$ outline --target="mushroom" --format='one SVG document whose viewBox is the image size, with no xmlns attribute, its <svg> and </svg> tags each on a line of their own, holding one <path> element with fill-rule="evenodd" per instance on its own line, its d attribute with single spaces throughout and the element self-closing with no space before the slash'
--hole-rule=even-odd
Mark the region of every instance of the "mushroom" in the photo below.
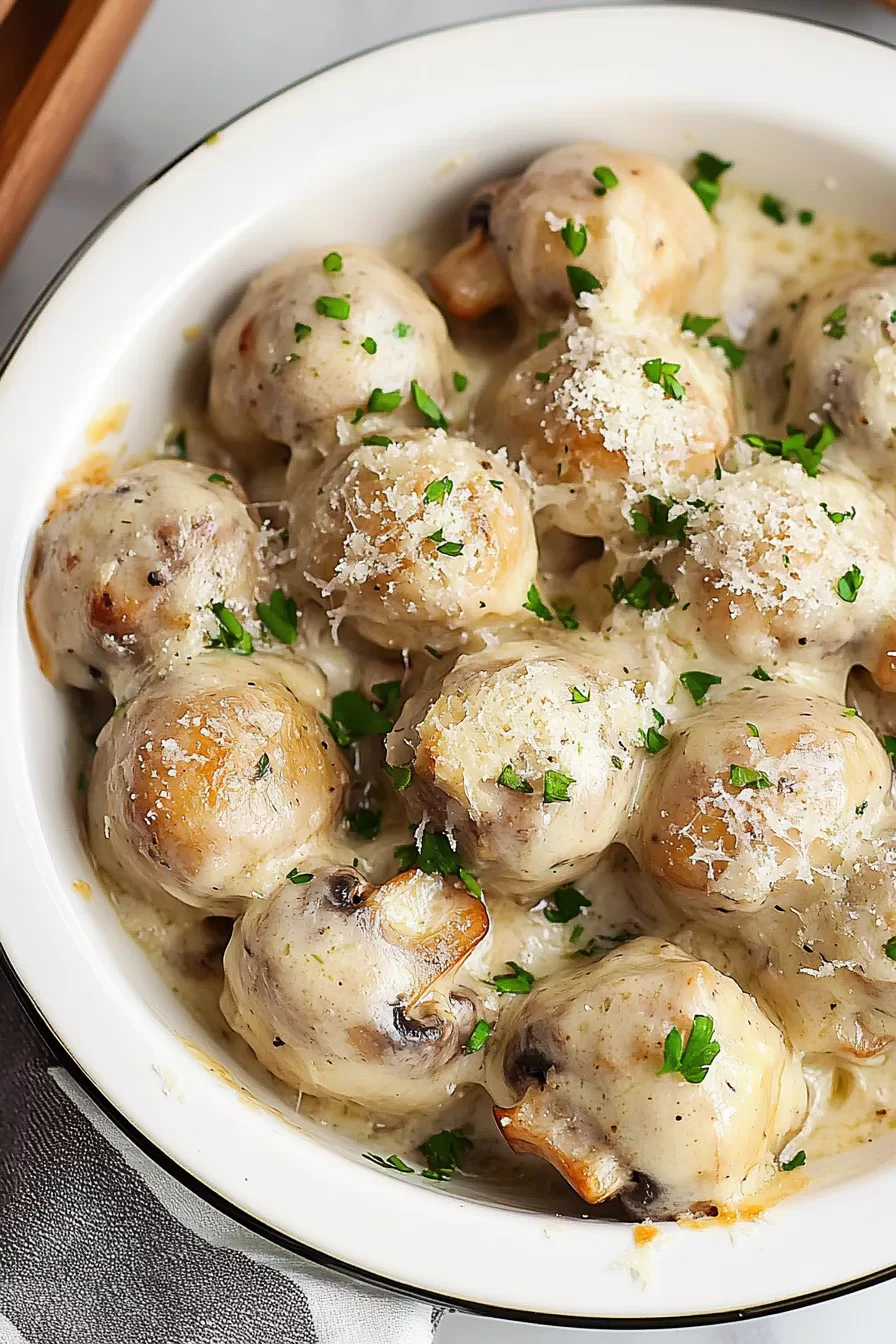
<svg viewBox="0 0 896 1344">
<path fill-rule="evenodd" d="M 534 1153 L 553 1165 L 588 1203 L 598 1204 L 618 1195 L 629 1214 L 652 1219 L 711 1213 L 756 1192 L 775 1170 L 775 1157 L 806 1115 L 807 1093 L 801 1070 L 778 1029 L 735 981 L 669 943 L 642 936 L 591 964 L 555 973 L 539 982 L 507 1010 L 488 1045 L 487 1087 L 496 1102 L 495 1117 L 507 1142 L 515 1151 Z"/>
<path fill-rule="evenodd" d="M 252 906 L 237 924 L 224 958 L 225 986 L 220 1005 L 226 1018 L 268 1069 L 291 1086 L 318 1095 L 353 1101 L 388 1114 L 431 1109 L 477 1078 L 481 1061 L 463 1051 L 479 1016 L 476 994 L 458 979 L 464 961 L 489 930 L 485 906 L 458 881 L 410 869 L 375 887 L 353 870 L 309 863 L 312 873 L 300 875 L 265 902 Z"/>
</svg>

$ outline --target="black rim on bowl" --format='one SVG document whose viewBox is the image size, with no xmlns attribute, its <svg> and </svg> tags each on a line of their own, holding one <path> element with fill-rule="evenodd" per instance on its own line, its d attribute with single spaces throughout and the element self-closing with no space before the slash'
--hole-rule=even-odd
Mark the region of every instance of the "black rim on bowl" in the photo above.
<svg viewBox="0 0 896 1344">
<path fill-rule="evenodd" d="M 0 945 L 0 972 L 8 979 L 24 1012 L 58 1061 L 119 1131 L 151 1160 L 199 1198 L 254 1233 L 319 1266 L 354 1280 L 433 1305 L 493 1318 L 560 1327 L 602 1330 L 678 1329 L 750 1320 L 823 1303 L 896 1278 L 896 1264 L 852 1280 L 799 1296 L 727 1311 L 668 1317 L 610 1317 L 562 1315 L 497 1306 L 420 1289 L 406 1283 L 359 1268 L 273 1229 L 190 1174 L 131 1122 L 100 1091 L 61 1042 L 20 979 L 4 949 Z M 484 25 L 539 12 L 560 14 L 581 9 L 628 8 L 584 3 L 546 11 L 526 9 L 469 22 L 437 25 L 406 37 L 377 44 L 333 62 L 279 88 L 216 126 L 133 190 L 101 220 L 53 276 L 20 323 L 0 357 L 1 378 L 38 317 L 71 272 L 112 223 L 136 199 L 214 135 L 222 131 L 289 90 L 301 86 L 326 71 L 345 65 L 361 56 L 450 29 Z M 856 33 L 840 25 L 789 15 L 775 15 L 759 9 L 739 9 L 743 13 L 837 32 L 888 50 L 894 48 L 882 39 Z M 694 11 L 725 13 L 725 5 L 689 4 L 674 7 Z"/>
</svg>

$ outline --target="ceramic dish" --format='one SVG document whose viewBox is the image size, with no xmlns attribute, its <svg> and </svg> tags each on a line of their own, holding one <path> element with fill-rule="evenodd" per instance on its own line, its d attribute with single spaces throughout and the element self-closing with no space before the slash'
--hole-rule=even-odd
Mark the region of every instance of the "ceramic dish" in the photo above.
<svg viewBox="0 0 896 1344">
<path fill-rule="evenodd" d="M 0 941 L 18 983 L 79 1074 L 121 1125 L 154 1155 L 234 1216 L 298 1251 L 380 1283 L 496 1314 L 574 1324 L 667 1325 L 769 1311 L 835 1294 L 894 1273 L 896 1238 L 885 1209 L 896 1175 L 891 1135 L 817 1163 L 807 1187 L 745 1227 L 663 1225 L 649 1241 L 624 1224 L 522 1210 L 461 1178 L 447 1188 L 402 1179 L 364 1162 L 349 1139 L 307 1125 L 275 1093 L 238 1069 L 166 988 L 98 890 L 75 822 L 75 743 L 66 706 L 38 670 L 23 619 L 23 590 L 33 532 L 60 476 L 83 457 L 105 413 L 103 448 L 154 442 L 194 358 L 182 335 L 198 324 L 214 329 L 250 276 L 279 254 L 332 237 L 378 243 L 449 217 L 475 184 L 516 167 L 549 146 L 593 134 L 682 163 L 708 142 L 736 161 L 739 178 L 818 209 L 832 208 L 877 230 L 892 232 L 894 59 L 889 49 L 830 30 L 757 15 L 673 6 L 637 6 L 523 16 L 436 33 L 360 57 L 279 95 L 209 138 L 146 187 L 89 241 L 30 315 L 6 359 L 0 384 L 0 431 L 9 459 L 0 523 L 6 546 L 2 599 L 5 770 L 0 817 L 9 878 L 0 916 Z"/>
</svg>

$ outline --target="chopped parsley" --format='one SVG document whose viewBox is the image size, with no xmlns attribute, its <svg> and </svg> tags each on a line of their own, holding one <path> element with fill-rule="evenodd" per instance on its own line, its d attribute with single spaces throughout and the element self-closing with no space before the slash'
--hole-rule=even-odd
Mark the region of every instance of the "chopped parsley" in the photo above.
<svg viewBox="0 0 896 1344">
<path fill-rule="evenodd" d="M 864 582 L 864 576 L 861 570 L 854 563 L 846 573 L 839 578 L 836 584 L 836 592 L 841 599 L 848 603 L 855 602 L 860 588 Z"/>
<path fill-rule="evenodd" d="M 664 538 L 673 540 L 678 544 L 684 544 L 687 514 L 683 511 L 670 520 L 670 510 L 677 505 L 676 501 L 664 502 L 653 495 L 646 496 L 647 512 L 633 511 L 631 515 L 631 524 L 635 532 L 641 535 Z"/>
<path fill-rule="evenodd" d="M 641 740 L 648 753 L 652 755 L 656 754 L 669 745 L 669 740 L 661 733 L 657 727 L 651 726 L 645 731 L 643 728 L 639 730 Z"/>
<path fill-rule="evenodd" d="M 888 959 L 896 961 L 896 937 L 890 937 L 884 945 L 884 953 Z"/>
<path fill-rule="evenodd" d="M 491 1032 L 490 1024 L 486 1021 L 480 1018 L 476 1023 L 464 1049 L 465 1053 L 474 1053 L 481 1049 L 485 1044 Z"/>
<path fill-rule="evenodd" d="M 772 348 L 778 344 L 780 337 L 780 327 L 773 327 L 770 331 L 767 338 L 767 345 Z"/>
<path fill-rule="evenodd" d="M 842 339 L 846 332 L 845 319 L 847 315 L 847 308 L 845 304 L 840 304 L 824 318 L 822 325 L 822 332 L 829 337 L 837 340 Z"/>
<path fill-rule="evenodd" d="M 316 300 L 315 308 L 319 315 L 338 320 L 347 320 L 350 315 L 351 307 L 348 300 L 340 296 L 321 296 Z"/>
<path fill-rule="evenodd" d="M 771 787 L 771 782 L 766 773 L 749 767 L 734 764 L 730 765 L 729 783 L 735 788 L 753 787 L 759 789 Z"/>
<path fill-rule="evenodd" d="M 553 904 L 544 906 L 544 917 L 548 922 L 556 924 L 566 924 L 579 915 L 584 908 L 591 907 L 592 902 L 573 886 L 564 886 L 557 889 L 551 897 Z"/>
<path fill-rule="evenodd" d="M 378 346 L 376 341 L 373 337 L 367 336 L 360 342 L 361 346 L 368 354 L 372 355 L 376 354 Z"/>
<path fill-rule="evenodd" d="M 568 790 L 576 782 L 574 778 L 553 770 L 547 770 L 545 774 L 543 784 L 543 803 L 570 802 Z"/>
<path fill-rule="evenodd" d="M 233 489 L 233 481 L 228 477 L 218 472 L 214 472 L 208 476 L 209 483 L 217 483 L 222 484 L 229 488 Z"/>
<path fill-rule="evenodd" d="M 384 1158 L 379 1155 L 365 1151 L 361 1156 L 382 1168 L 395 1170 L 404 1174 L 413 1173 L 414 1169 L 404 1162 L 401 1158 L 394 1154 L 390 1155 L 388 1158 Z"/>
<path fill-rule="evenodd" d="M 397 792 L 404 792 L 409 788 L 412 782 L 413 775 L 412 768 L 407 765 L 400 765 L 392 766 L 384 762 L 384 769 L 391 779 L 393 786 Z"/>
<path fill-rule="evenodd" d="M 269 755 L 263 752 L 257 763 L 253 778 L 258 782 L 271 772 L 271 765 Z"/>
<path fill-rule="evenodd" d="M 268 603 L 258 602 L 256 608 L 258 618 L 274 637 L 284 644 L 291 645 L 296 642 L 298 623 L 298 612 L 295 600 L 287 595 L 282 589 L 278 588 L 272 592 Z"/>
<path fill-rule="evenodd" d="M 608 165 L 598 165 L 593 170 L 593 177 L 597 184 L 594 188 L 594 196 L 603 197 L 607 191 L 619 186 L 619 178 Z"/>
<path fill-rule="evenodd" d="M 533 612 L 538 618 L 545 621 L 549 621 L 553 619 L 553 615 L 550 610 L 541 598 L 536 585 L 533 584 L 528 588 L 527 599 L 523 604 L 523 609 Z"/>
<path fill-rule="evenodd" d="M 386 710 L 393 708 L 387 697 L 392 695 L 390 690 L 385 701 L 380 695 L 380 708 L 359 691 L 349 690 L 338 694 L 333 698 L 330 716 L 321 716 L 339 747 L 346 747 L 368 736 L 380 736 L 390 731 L 394 720 Z M 388 688 L 399 683 L 382 683 L 374 692 Z"/>
<path fill-rule="evenodd" d="M 718 675 L 696 670 L 680 673 L 679 681 L 689 692 L 696 706 L 702 705 L 711 686 L 721 684 L 722 678 Z"/>
<path fill-rule="evenodd" d="M 567 248 L 573 256 L 577 257 L 581 256 L 587 246 L 588 238 L 588 231 L 585 225 L 577 225 L 572 217 L 568 217 L 561 230 L 561 236 Z"/>
<path fill-rule="evenodd" d="M 675 376 L 680 370 L 682 365 L 664 361 L 657 356 L 645 362 L 642 366 L 643 372 L 650 383 L 660 385 L 666 397 L 679 401 L 683 400 L 685 394 L 683 386 Z"/>
<path fill-rule="evenodd" d="M 566 268 L 567 277 L 574 297 L 577 301 L 583 293 L 592 293 L 602 289 L 602 284 L 588 269 L 579 266 L 569 265 Z"/>
<path fill-rule="evenodd" d="M 756 738 L 760 738 L 760 732 L 757 726 L 753 723 L 747 722 L 746 726 L 751 736 Z"/>
<path fill-rule="evenodd" d="M 431 426 L 438 428 L 448 428 L 448 422 L 443 412 L 434 400 L 429 396 L 416 379 L 412 379 L 410 384 L 413 401 L 416 407 L 429 422 Z"/>
<path fill-rule="evenodd" d="M 689 184 L 704 206 L 707 212 L 711 214 L 721 192 L 720 178 L 733 166 L 732 162 L 722 160 L 710 152 L 701 151 L 694 158 L 695 175 L 691 178 Z"/>
<path fill-rule="evenodd" d="M 780 1169 L 785 1172 L 789 1172 L 802 1167 L 806 1161 L 806 1151 L 801 1149 L 789 1160 L 780 1164 Z"/>
<path fill-rule="evenodd" d="M 731 368 L 740 368 L 744 361 L 746 353 L 743 349 L 735 345 L 729 338 L 717 335 L 710 335 L 708 339 L 709 346 L 722 350 Z M 698 339 L 704 336 L 715 325 L 722 319 L 718 317 L 707 317 L 689 313 L 684 314 L 681 325 L 681 331 L 693 333 Z"/>
<path fill-rule="evenodd" d="M 296 322 L 294 326 L 294 336 L 296 344 L 300 343 L 304 338 L 311 334 L 312 329 L 310 325 L 300 322 Z"/>
<path fill-rule="evenodd" d="M 490 984 L 502 994 L 515 994 L 526 993 L 530 990 L 535 978 L 532 974 L 511 960 L 505 963 L 511 973 L 495 976 Z"/>
<path fill-rule="evenodd" d="M 398 321 L 393 328 L 393 333 L 397 338 L 402 339 L 406 338 L 411 332 L 414 329 L 410 325 L 402 321 Z"/>
<path fill-rule="evenodd" d="M 508 763 L 504 765 L 496 781 L 498 785 L 522 794 L 533 794 L 532 785 L 526 780 Z"/>
<path fill-rule="evenodd" d="M 176 434 L 167 441 L 166 446 L 174 449 L 173 456 L 179 460 L 187 460 L 187 438 L 185 429 L 181 428 Z"/>
<path fill-rule="evenodd" d="M 454 371 L 452 375 L 453 386 L 458 393 L 465 392 L 469 381 L 468 376 L 459 371 Z"/>
<path fill-rule="evenodd" d="M 500 492 L 503 491 L 504 486 L 504 482 L 498 479 L 493 479 L 489 478 L 489 484 Z"/>
<path fill-rule="evenodd" d="M 443 533 L 443 529 L 439 528 L 436 532 L 427 536 L 426 539 L 434 543 L 438 553 L 448 556 L 456 557 L 462 554 L 465 543 L 453 541 L 445 541 Z"/>
<path fill-rule="evenodd" d="M 892 253 L 888 253 L 877 251 L 871 254 L 869 259 L 872 264 L 879 267 L 887 267 L 896 266 L 896 249 Z"/>
<path fill-rule="evenodd" d="M 575 605 L 562 605 L 554 603 L 554 613 L 556 618 L 565 629 L 570 630 L 575 630 L 579 628 L 579 622 L 574 614 L 575 610 Z"/>
<path fill-rule="evenodd" d="M 367 840 L 371 840 L 379 836 L 382 826 L 382 811 L 364 807 L 360 807 L 346 812 L 345 819 L 351 832 Z"/>
<path fill-rule="evenodd" d="M 882 737 L 882 742 L 885 749 L 891 760 L 896 760 L 896 736 L 884 734 Z"/>
<path fill-rule="evenodd" d="M 301 873 L 294 867 L 287 875 L 286 880 L 295 885 L 303 885 L 313 881 L 313 874 L 309 873 Z"/>
<path fill-rule="evenodd" d="M 482 889 L 474 874 L 465 867 L 459 850 L 452 848 L 448 835 L 442 832 L 425 831 L 419 841 L 415 839 L 411 844 L 395 847 L 394 856 L 399 860 L 401 872 L 416 867 L 425 873 L 458 877 L 470 893 L 477 898 L 482 897 Z M 410 831 L 415 834 L 413 826 Z"/>
<path fill-rule="evenodd" d="M 429 483 L 424 493 L 424 503 L 442 503 L 453 490 L 453 480 L 447 475 Z"/>
<path fill-rule="evenodd" d="M 402 394 L 400 389 L 387 392 L 378 387 L 371 391 L 367 404 L 367 411 L 373 413 L 387 413 L 393 411 L 401 404 Z"/>
<path fill-rule="evenodd" d="M 535 376 L 536 381 L 543 383 L 549 382 L 552 375 L 550 371 L 536 371 L 534 376 Z"/>
<path fill-rule="evenodd" d="M 720 1043 L 712 1039 L 714 1026 L 712 1017 L 705 1015 L 695 1015 L 689 1032 L 687 1042 L 683 1045 L 681 1033 L 675 1026 L 670 1030 L 664 1042 L 663 1063 L 657 1074 L 680 1073 L 684 1080 L 692 1084 L 699 1084 L 704 1080 L 710 1066 L 719 1053 Z"/>
<path fill-rule="evenodd" d="M 378 434 L 370 434 L 362 438 L 362 445 L 367 446 L 390 446 L 394 441 L 389 436 Z"/>
<path fill-rule="evenodd" d="M 682 332 L 690 332 L 699 338 L 706 334 L 710 329 L 720 321 L 720 317 L 706 317 L 686 312 L 683 317 L 680 328 Z"/>
<path fill-rule="evenodd" d="M 224 603 L 217 602 L 211 604 L 211 609 L 219 623 L 220 633 L 210 639 L 210 646 L 216 648 L 226 648 L 239 655 L 247 655 L 253 653 L 253 641 L 251 635 Z"/>
<path fill-rule="evenodd" d="M 769 682 L 773 680 L 772 676 L 765 671 L 761 666 L 757 666 L 751 674 L 751 677 L 762 682 Z"/>
<path fill-rule="evenodd" d="M 834 525 L 838 525 L 847 520 L 853 520 L 856 515 L 856 510 L 854 505 L 848 512 L 836 511 L 830 510 L 827 504 L 822 502 L 820 506 L 823 511 Z"/>
<path fill-rule="evenodd" d="M 570 686 L 571 696 L 571 702 L 577 704 L 587 703 L 590 702 L 591 696 L 590 690 L 586 693 L 575 686 Z"/>
<path fill-rule="evenodd" d="M 343 269 L 343 258 L 337 251 L 332 251 L 323 258 L 322 264 L 325 271 L 329 273 L 340 273 Z"/>
<path fill-rule="evenodd" d="M 838 437 L 838 430 L 828 422 L 807 439 L 803 431 L 794 431 L 782 440 L 754 434 L 748 434 L 743 436 L 745 442 L 752 447 L 758 448 L 772 456 L 799 463 L 808 476 L 816 478 L 825 453 Z"/>
<path fill-rule="evenodd" d="M 784 202 L 779 198 L 769 193 L 765 193 L 760 199 L 759 208 L 762 213 L 778 225 L 782 225 L 786 222 L 787 218 Z"/>
<path fill-rule="evenodd" d="M 640 611 L 648 609 L 653 605 L 666 609 L 675 604 L 678 600 L 671 586 L 667 584 L 658 571 L 652 561 L 648 561 L 643 567 L 638 577 L 628 587 L 622 576 L 617 576 L 609 590 L 615 604 L 624 602 Z"/>
<path fill-rule="evenodd" d="M 427 1158 L 428 1166 L 421 1174 L 426 1178 L 440 1181 L 449 1180 L 456 1170 L 461 1168 L 464 1154 L 473 1149 L 473 1142 L 459 1129 L 442 1131 L 433 1135 L 421 1144 L 419 1150 Z"/>
<path fill-rule="evenodd" d="M 560 333 L 556 330 L 550 331 L 542 331 L 537 338 L 537 350 L 541 351 L 555 339 Z"/>
<path fill-rule="evenodd" d="M 866 800 L 859 805 L 855 808 L 855 815 L 859 817 L 863 816 L 867 809 L 868 805 L 868 801 Z"/>
<path fill-rule="evenodd" d="M 800 209 L 797 214 L 797 218 L 800 225 L 807 226 L 813 223 L 815 216 L 814 211 L 807 209 Z"/>
</svg>

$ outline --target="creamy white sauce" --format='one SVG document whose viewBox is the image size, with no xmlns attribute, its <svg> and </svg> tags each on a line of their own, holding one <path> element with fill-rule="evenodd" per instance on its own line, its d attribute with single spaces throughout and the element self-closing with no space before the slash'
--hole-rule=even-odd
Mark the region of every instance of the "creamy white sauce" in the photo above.
<svg viewBox="0 0 896 1344">
<path fill-rule="evenodd" d="M 788 332 L 796 318 L 788 306 L 813 285 L 867 263 L 868 254 L 890 242 L 818 211 L 813 223 L 776 225 L 758 210 L 758 193 L 728 188 L 717 208 L 723 263 L 720 286 L 696 296 L 693 311 L 722 316 L 733 339 L 751 352 L 736 375 L 738 430 L 779 433 Z M 491 1016 L 500 1012 L 503 998 L 485 984 L 512 959 L 539 978 L 573 962 L 585 950 L 596 956 L 625 936 L 642 931 L 660 933 L 744 979 L 743 957 L 707 932 L 690 929 L 656 899 L 627 852 L 617 846 L 576 886 L 593 903 L 568 925 L 547 922 L 542 901 L 530 911 L 505 898 L 488 900 L 491 931 L 463 969 Z M 494 1125 L 485 1091 L 476 1086 L 435 1112 L 396 1122 L 350 1106 L 303 1096 L 299 1108 L 304 1120 L 345 1131 L 376 1154 L 396 1153 L 417 1168 L 424 1165 L 416 1146 L 435 1130 L 464 1125 L 476 1142 L 467 1168 L 490 1182 L 496 1199 L 525 1183 L 527 1204 L 582 1214 L 588 1212 L 547 1165 L 510 1153 Z M 187 1008 L 251 1072 L 262 1072 L 250 1051 L 227 1027 L 218 1008 L 227 925 L 221 920 L 200 922 L 188 909 L 155 910 L 134 894 L 113 893 L 122 920 Z M 806 1125 L 790 1148 L 806 1148 L 809 1174 L 813 1160 L 873 1139 L 896 1122 L 896 1056 L 861 1064 L 817 1059 L 807 1065 L 814 1100 Z M 616 609 L 618 637 L 631 639 L 633 663 L 647 656 L 650 682 L 672 694 L 680 670 L 707 665 L 725 676 L 744 669 L 706 648 L 691 618 L 679 611 L 670 622 L 662 614 Z M 542 529 L 543 593 L 575 601 L 582 628 L 598 628 L 613 606 L 603 587 L 613 568 L 596 543 Z M 515 334 L 501 317 L 466 330 L 456 323 L 451 331 L 471 380 L 464 401 L 474 433 L 489 445 L 489 411 L 496 386 L 532 343 L 532 327 Z M 324 614 L 309 607 L 303 612 L 298 649 L 323 668 L 333 692 L 400 676 L 400 664 L 345 634 L 336 645 Z M 393 847 L 408 841 L 408 826 L 397 800 L 387 800 L 383 834 L 373 843 L 346 837 L 361 872 L 377 882 L 394 872 Z M 850 663 L 836 656 L 810 664 L 776 665 L 773 673 L 836 699 L 843 696 Z M 893 731 L 896 713 L 863 675 L 856 684 L 855 702 L 872 725 Z M 277 527 L 281 524 L 282 469 L 261 471 L 247 486 Z M 233 468 L 233 464 L 195 417 L 186 416 L 192 457 Z M 422 271 L 433 250 L 415 238 L 395 245 L 393 257 Z M 825 464 L 851 470 L 842 448 L 832 448 Z M 878 486 L 890 504 L 896 504 L 894 483 L 882 480 Z M 773 327 L 780 329 L 778 344 L 767 343 Z M 290 1091 L 276 1080 L 272 1085 L 286 1098 Z M 686 714 L 680 690 L 674 702 Z"/>
</svg>

